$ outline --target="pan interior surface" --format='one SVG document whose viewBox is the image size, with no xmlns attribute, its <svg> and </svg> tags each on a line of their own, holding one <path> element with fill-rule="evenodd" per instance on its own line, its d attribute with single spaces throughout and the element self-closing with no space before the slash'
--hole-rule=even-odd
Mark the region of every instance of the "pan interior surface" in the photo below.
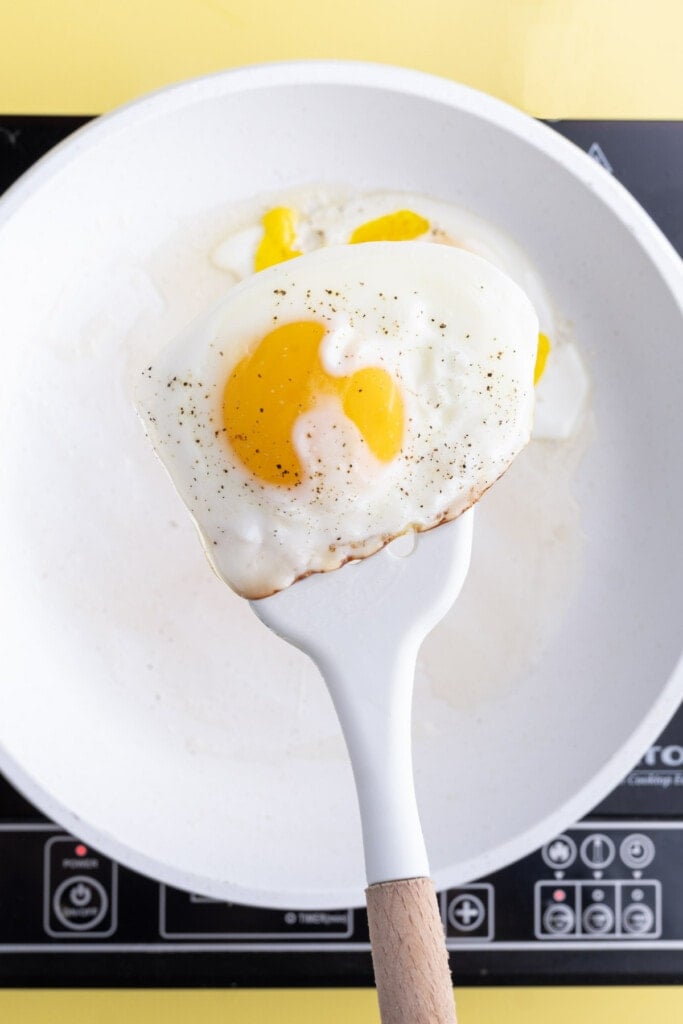
<svg viewBox="0 0 683 1024">
<path fill-rule="evenodd" d="M 311 662 L 266 631 L 248 607 L 210 573 L 188 516 L 151 451 L 130 397 L 135 373 L 182 326 L 225 293 L 225 279 L 207 258 L 229 219 L 231 205 L 259 194 L 320 182 L 423 193 L 473 209 L 516 240 L 539 268 L 561 315 L 568 319 L 591 376 L 591 412 L 579 445 L 566 456 L 531 448 L 478 507 L 471 575 L 456 606 L 423 647 L 416 683 L 414 743 L 417 792 L 436 885 L 453 887 L 524 855 L 587 811 L 623 776 L 681 701 L 680 608 L 683 602 L 683 547 L 680 543 L 683 447 L 678 411 L 683 370 L 681 275 L 672 250 L 631 199 L 568 143 L 509 108 L 463 88 L 410 72 L 361 65 L 313 64 L 248 69 L 174 87 L 99 121 L 48 158 L 0 203 L 0 307 L 2 311 L 3 389 L 0 464 L 2 579 L 0 767 L 38 806 L 75 833 L 133 868 L 207 895 L 268 906 L 331 907 L 362 903 L 363 861 L 352 777 L 330 700 Z M 563 517 L 571 505 L 579 543 L 568 546 Z"/>
</svg>

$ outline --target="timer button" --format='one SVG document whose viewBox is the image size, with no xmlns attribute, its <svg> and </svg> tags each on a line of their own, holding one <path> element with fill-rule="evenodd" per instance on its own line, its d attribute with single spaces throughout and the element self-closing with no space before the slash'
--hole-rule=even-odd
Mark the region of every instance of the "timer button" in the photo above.
<svg viewBox="0 0 683 1024">
<path fill-rule="evenodd" d="M 634 833 L 625 837 L 620 846 L 620 856 L 623 863 L 631 869 L 642 869 L 650 865 L 655 855 L 655 845 L 649 836 L 639 833 Z"/>
</svg>

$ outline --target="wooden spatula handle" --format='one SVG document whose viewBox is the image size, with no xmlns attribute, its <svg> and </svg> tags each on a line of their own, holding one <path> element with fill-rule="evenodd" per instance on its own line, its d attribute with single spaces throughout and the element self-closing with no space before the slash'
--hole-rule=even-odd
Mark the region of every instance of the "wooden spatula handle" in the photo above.
<svg viewBox="0 0 683 1024">
<path fill-rule="evenodd" d="M 422 877 L 373 884 L 366 889 L 368 917 L 374 969 L 382 1024 L 456 1024 L 455 1004 L 442 923 L 433 884 L 430 878 Z"/>
</svg>

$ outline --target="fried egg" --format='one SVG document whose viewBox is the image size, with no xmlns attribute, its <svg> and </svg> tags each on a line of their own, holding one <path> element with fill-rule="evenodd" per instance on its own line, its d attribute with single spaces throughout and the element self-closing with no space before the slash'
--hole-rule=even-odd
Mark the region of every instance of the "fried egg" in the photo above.
<svg viewBox="0 0 683 1024">
<path fill-rule="evenodd" d="M 417 241 L 451 245 L 481 255 L 510 276 L 524 290 L 535 306 L 540 324 L 535 380 L 537 387 L 537 408 L 532 437 L 541 440 L 565 440 L 574 434 L 580 423 L 588 392 L 588 378 L 577 348 L 560 330 L 547 289 L 528 257 L 513 241 L 482 218 L 458 206 L 411 193 L 375 192 L 338 198 L 317 188 L 265 204 L 258 215 L 252 211 L 250 224 L 227 236 L 213 252 L 213 262 L 239 280 L 267 267 L 325 246 L 375 241 Z"/>
<path fill-rule="evenodd" d="M 143 373 L 135 397 L 152 442 L 194 518 L 208 557 L 218 575 L 240 594 L 251 599 L 267 596 L 311 573 L 333 570 L 351 559 L 366 557 L 409 529 L 426 530 L 463 513 L 494 483 L 529 439 L 532 422 L 538 321 L 530 300 L 506 275 L 480 257 L 451 247 L 366 243 L 355 246 L 332 247 L 278 264 L 244 281 L 208 316 L 189 326 Z"/>
</svg>

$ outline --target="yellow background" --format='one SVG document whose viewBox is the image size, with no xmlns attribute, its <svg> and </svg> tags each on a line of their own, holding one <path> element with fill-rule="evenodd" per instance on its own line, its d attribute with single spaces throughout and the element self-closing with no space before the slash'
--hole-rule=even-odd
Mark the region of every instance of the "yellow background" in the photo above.
<svg viewBox="0 0 683 1024">
<path fill-rule="evenodd" d="M 459 80 L 493 94 L 541 117 L 683 118 L 683 79 L 680 69 L 683 4 L 677 0 L 311 0 L 0 0 L 0 113 L 98 113 L 166 83 L 231 66 L 262 61 L 322 57 L 364 59 L 409 66 Z M 75 1021 L 138 1024 L 289 1022 L 299 1024 L 367 1024 L 378 1021 L 374 993 L 368 990 L 229 991 L 0 992 L 0 1021 L 69 1024 Z M 618 1020 L 620 1024 L 649 1024 L 683 1019 L 683 989 L 521 989 L 472 989 L 459 992 L 460 1024 L 569 1024 Z"/>
<path fill-rule="evenodd" d="M 0 1018 L 4 1024 L 379 1024 L 374 990 L 340 990 L 190 991 L 82 991 L 0 992 Z M 458 1024 L 674 1024 L 683 1018 L 683 1000 L 679 989 L 639 987 L 612 989 L 476 989 L 462 990 L 458 996 Z"/>
<path fill-rule="evenodd" d="M 0 113 L 98 113 L 168 82 L 244 63 L 312 57 L 354 58 L 406 65 L 457 79 L 507 100 L 534 114 L 547 117 L 683 117 L 683 89 L 680 70 L 683 11 L 681 0 L 0 0 Z"/>
</svg>

